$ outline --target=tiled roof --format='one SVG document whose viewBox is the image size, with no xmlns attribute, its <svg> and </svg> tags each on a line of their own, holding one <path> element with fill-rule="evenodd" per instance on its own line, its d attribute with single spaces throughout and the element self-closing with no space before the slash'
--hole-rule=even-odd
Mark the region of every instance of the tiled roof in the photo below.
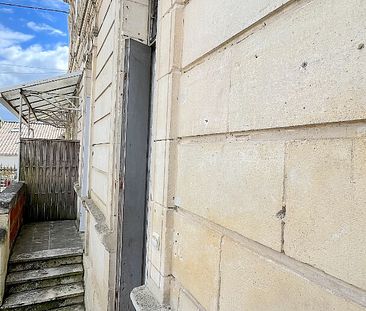
<svg viewBox="0 0 366 311">
<path fill-rule="evenodd" d="M 17 155 L 19 146 L 18 144 L 19 136 L 19 124 L 15 122 L 0 122 L 0 155 Z M 30 138 L 56 139 L 61 138 L 65 130 L 51 126 L 39 123 L 32 123 L 31 126 Z M 28 137 L 28 128 L 25 124 L 22 127 L 22 137 Z"/>
</svg>

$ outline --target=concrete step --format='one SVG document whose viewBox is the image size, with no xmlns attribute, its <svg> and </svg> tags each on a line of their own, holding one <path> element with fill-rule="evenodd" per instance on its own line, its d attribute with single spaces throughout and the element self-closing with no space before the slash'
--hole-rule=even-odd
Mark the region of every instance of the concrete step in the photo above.
<svg viewBox="0 0 366 311">
<path fill-rule="evenodd" d="M 71 248 L 49 249 L 46 250 L 30 252 L 24 252 L 16 254 L 11 255 L 9 262 L 12 264 L 19 263 L 34 261 L 40 261 L 72 257 L 83 254 L 83 250 L 82 247 L 75 247 Z"/>
<path fill-rule="evenodd" d="M 72 265 L 68 265 L 57 267 L 33 270 L 14 272 L 8 274 L 6 281 L 6 287 L 9 294 L 41 288 L 49 287 L 59 285 L 70 284 L 80 282 L 83 280 L 83 268 L 82 264 L 74 264 Z"/>
<path fill-rule="evenodd" d="M 85 311 L 85 309 L 83 305 L 81 304 L 77 304 L 79 305 L 73 305 L 65 307 L 58 308 L 50 310 L 51 311 Z"/>
<path fill-rule="evenodd" d="M 42 311 L 55 309 L 69 306 L 82 304 L 83 302 L 84 289 L 82 283 L 75 283 L 77 284 L 61 285 L 47 288 L 28 291 L 12 294 L 5 298 L 4 302 L 0 309 L 0 310 L 13 311 Z"/>
<path fill-rule="evenodd" d="M 68 257 L 54 258 L 47 259 L 47 258 L 35 260 L 36 261 L 22 262 L 9 262 L 8 271 L 8 273 L 20 271 L 33 270 L 49 268 L 55 267 L 59 267 L 67 265 L 78 264 L 82 263 L 82 254 L 78 254 L 73 256 Z"/>
<path fill-rule="evenodd" d="M 6 294 L 8 295 L 12 294 L 31 290 L 44 288 L 51 287 L 59 285 L 64 285 L 76 283 L 83 282 L 83 275 L 81 274 L 79 275 L 73 275 L 60 278 L 44 280 L 41 281 L 29 282 L 21 284 L 13 285 L 6 288 Z"/>
</svg>

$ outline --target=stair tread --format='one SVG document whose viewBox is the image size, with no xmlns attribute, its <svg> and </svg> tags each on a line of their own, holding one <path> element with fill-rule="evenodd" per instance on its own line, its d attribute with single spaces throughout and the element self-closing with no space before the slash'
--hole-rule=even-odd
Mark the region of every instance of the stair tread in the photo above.
<svg viewBox="0 0 366 311">
<path fill-rule="evenodd" d="M 9 262 L 12 263 L 20 263 L 32 261 L 49 260 L 49 259 L 62 258 L 66 257 L 82 255 L 83 253 L 83 248 L 81 247 L 74 247 L 70 248 L 67 248 L 53 249 L 38 251 L 27 253 L 23 253 L 13 254 L 10 258 Z"/>
<path fill-rule="evenodd" d="M 74 305 L 58 308 L 50 310 L 51 311 L 85 311 L 85 310 L 84 306 L 79 304 L 80 305 Z"/>
<path fill-rule="evenodd" d="M 77 274 L 83 273 L 83 268 L 82 264 L 71 264 L 73 265 L 68 265 L 57 267 L 48 268 L 32 270 L 16 272 L 12 272 L 8 274 L 6 281 L 6 285 L 11 285 L 35 281 L 44 280 L 61 277 Z"/>
<path fill-rule="evenodd" d="M 56 286 L 47 288 L 39 289 L 23 292 L 12 294 L 5 298 L 4 302 L 0 309 L 7 309 L 16 308 L 38 304 L 44 303 L 61 299 L 76 297 L 84 294 L 84 289 L 82 283 L 74 283 L 76 284 L 60 285 Z"/>
</svg>

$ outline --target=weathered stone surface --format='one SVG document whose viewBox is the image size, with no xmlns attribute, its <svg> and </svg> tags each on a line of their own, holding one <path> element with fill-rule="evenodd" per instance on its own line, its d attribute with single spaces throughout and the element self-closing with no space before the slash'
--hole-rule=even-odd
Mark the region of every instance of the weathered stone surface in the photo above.
<svg viewBox="0 0 366 311">
<path fill-rule="evenodd" d="M 117 245 L 112 243 L 113 239 L 108 233 L 106 225 L 96 219 L 89 214 L 87 233 L 89 233 L 88 242 L 86 248 L 86 252 L 84 255 L 85 285 L 86 283 L 85 296 L 85 306 L 87 310 L 91 309 L 97 311 L 103 311 L 108 304 L 109 288 L 109 263 L 111 259 L 111 251 L 103 238 L 109 239 L 110 245 Z M 99 230 L 102 226 L 104 230 Z"/>
<path fill-rule="evenodd" d="M 340 297 L 334 295 L 329 291 L 307 280 L 292 272 L 285 267 L 251 252 L 240 245 L 227 238 L 224 238 L 222 247 L 221 274 L 221 285 L 220 310 L 231 311 L 237 310 L 274 311 L 291 311 L 295 310 L 318 311 L 322 310 L 345 311 L 360 311 L 365 308 L 352 303 Z"/>
<path fill-rule="evenodd" d="M 184 20 L 184 34 L 183 57 L 183 67 L 187 65 L 198 58 L 221 44 L 236 34 L 247 28 L 289 0 L 272 0 L 258 1 L 256 0 L 244 1 L 231 0 L 221 1 L 201 0 L 199 1 L 189 1 L 185 9 Z"/>
<path fill-rule="evenodd" d="M 23 308 L 29 306 L 33 306 L 33 310 L 38 310 L 34 305 L 52 302 L 52 301 L 63 300 L 70 298 L 78 297 L 83 295 L 84 291 L 83 285 L 79 282 L 78 284 L 62 285 L 50 288 L 41 289 L 13 294 L 6 298 L 3 304 L 0 309 L 3 310 L 9 310 L 13 308 Z M 57 307 L 57 305 L 54 306 Z"/>
<path fill-rule="evenodd" d="M 287 210 L 285 232 L 285 253 L 296 259 L 312 265 L 336 277 L 361 288 L 366 289 L 366 267 L 365 263 L 366 253 L 365 233 L 366 213 L 366 139 L 354 140 L 335 139 L 327 140 L 296 142 L 289 145 L 288 152 L 286 195 Z"/>
<path fill-rule="evenodd" d="M 180 291 L 179 302 L 178 311 L 200 311 L 198 307 L 195 304 L 188 296 L 183 290 Z"/>
<path fill-rule="evenodd" d="M 363 39 L 363 33 L 366 26 L 365 17 L 366 2 L 359 0 L 353 0 L 345 2 L 335 2 L 331 0 L 323 0 L 309 3 L 296 10 L 289 9 L 287 13 L 274 18 L 272 22 L 267 22 L 267 26 L 237 45 L 238 48 L 233 50 L 232 64 L 233 68 L 229 124 L 229 130 L 234 131 L 253 128 L 266 128 L 359 119 L 363 119 L 365 114 L 365 94 L 364 89 L 366 74 L 360 69 L 366 65 L 366 53 L 357 49 L 358 42 Z"/>
<path fill-rule="evenodd" d="M 163 206 L 170 207 L 174 206 L 174 189 L 175 169 L 174 165 L 176 158 L 176 142 L 168 141 L 156 141 L 153 146 L 154 158 L 154 167 L 153 171 L 154 175 L 153 177 L 152 193 L 154 201 L 158 203 Z"/>
<path fill-rule="evenodd" d="M 63 276 L 50 279 L 42 279 L 40 280 L 23 283 L 12 285 L 7 285 L 6 290 L 6 294 L 11 294 L 38 289 L 57 286 L 60 285 L 64 285 L 83 282 L 83 273 L 78 273 L 80 274 L 76 274 L 68 276 Z"/>
<path fill-rule="evenodd" d="M 162 0 L 159 2 L 158 9 L 158 14 L 159 18 L 162 18 L 167 12 L 171 7 L 172 3 L 172 0 Z"/>
<path fill-rule="evenodd" d="M 189 289 L 193 296 L 199 301 L 202 306 L 208 310 L 216 310 L 218 295 L 219 275 L 220 241 L 221 237 L 218 233 L 209 229 L 198 223 L 194 222 L 190 219 L 183 216 L 179 213 L 174 213 L 174 240 L 172 270 L 173 275 L 184 287 Z"/>
<path fill-rule="evenodd" d="M 246 237 L 277 250 L 281 250 L 281 221 L 276 215 L 282 208 L 282 204 L 284 169 L 284 144 L 280 142 L 214 141 L 213 142 L 191 143 L 181 143 L 178 147 L 178 172 L 176 198 L 176 204 L 183 208 L 239 233 Z"/>
<path fill-rule="evenodd" d="M 6 281 L 7 286 L 27 282 L 31 282 L 50 279 L 63 277 L 78 274 L 83 274 L 83 268 L 81 264 L 76 264 L 74 265 L 68 265 L 60 267 L 54 268 L 49 268 L 34 270 L 23 271 L 19 272 L 15 272 L 8 274 Z"/>
<path fill-rule="evenodd" d="M 136 310 L 137 311 L 167 311 L 171 309 L 167 307 L 165 307 L 158 302 L 153 295 L 146 286 L 142 286 L 136 288 L 132 290 L 131 295 L 131 299 Z"/>
<path fill-rule="evenodd" d="M 28 270 L 45 269 L 43 268 L 59 267 L 65 265 L 82 263 L 82 255 L 78 255 L 78 256 L 67 257 L 61 258 L 57 258 L 46 260 L 41 260 L 30 262 L 13 263 L 9 263 L 8 270 L 8 272 L 12 272 Z"/>
<path fill-rule="evenodd" d="M 26 262 L 42 260 L 47 260 L 64 257 L 71 257 L 83 254 L 83 245 L 79 234 L 75 226 L 74 221 L 55 221 L 53 222 L 46 222 L 24 225 L 15 244 L 14 249 L 9 261 L 13 264 L 14 263 Z"/>
<path fill-rule="evenodd" d="M 9 266 L 6 287 L 7 285 L 6 295 L 1 310 L 24 310 L 41 311 L 83 303 L 83 267 L 81 263 L 82 259 L 83 249 L 81 239 L 73 221 L 60 221 L 56 222 L 47 222 L 28 224 L 23 227 L 19 236 L 16 242 Z"/>
<path fill-rule="evenodd" d="M 230 76 L 230 67 L 228 65 L 232 56 L 231 52 L 227 51 L 218 57 L 213 57 L 200 65 L 187 72 L 182 74 L 178 108 L 178 136 L 188 136 L 199 135 L 222 132 L 226 132 L 228 127 L 228 101 L 230 97 L 230 79 L 224 78 Z"/>
<path fill-rule="evenodd" d="M 176 129 L 177 107 L 179 87 L 180 77 L 180 73 L 175 72 L 168 74 L 159 80 L 156 92 L 156 100 L 154 101 L 153 108 L 154 109 L 153 136 L 154 140 L 164 140 L 171 139 L 176 137 Z"/>
<path fill-rule="evenodd" d="M 149 245 L 148 249 L 149 259 L 154 266 L 158 269 L 161 275 L 166 276 L 170 275 L 171 271 L 171 262 L 172 244 L 173 222 L 173 213 L 174 213 L 172 209 L 165 208 L 158 204 L 154 203 L 150 211 L 152 220 L 151 221 Z"/>
<path fill-rule="evenodd" d="M 157 78 L 159 79 L 165 75 L 169 73 L 174 69 L 181 68 L 182 46 L 182 40 L 183 18 L 182 14 L 184 9 L 180 7 L 176 7 L 170 11 L 162 17 L 159 21 L 157 39 Z"/>
<path fill-rule="evenodd" d="M 26 262 L 40 260 L 46 260 L 55 258 L 66 257 L 74 256 L 78 254 L 82 254 L 82 249 L 76 247 L 76 248 L 61 249 L 56 249 L 40 251 L 35 252 L 31 253 L 26 253 L 14 255 L 11 256 L 10 261 L 13 265 L 13 263 Z"/>
<path fill-rule="evenodd" d="M 183 74 L 181 86 L 182 94 L 179 103 L 182 115 L 179 121 L 179 136 L 200 135 L 206 133 L 242 131 L 250 130 L 363 119 L 365 115 L 365 95 L 364 88 L 366 76 L 362 70 L 366 65 L 366 56 L 365 49 L 358 49 L 358 45 L 362 42 L 365 26 L 365 2 L 361 0 L 343 1 L 322 0 L 309 2 L 304 5 L 294 2 L 284 13 L 275 15 L 264 23 L 261 29 L 256 29 L 249 35 L 235 41 L 224 50 L 205 58 L 203 62 Z M 204 122 L 204 114 L 207 114 L 208 126 Z M 192 1 L 187 6 L 196 4 L 202 1 Z M 209 129 L 210 123 L 214 123 L 213 129 Z M 191 81 L 195 81 L 195 85 L 191 86 Z M 193 87 L 192 91 L 187 89 Z"/>
</svg>

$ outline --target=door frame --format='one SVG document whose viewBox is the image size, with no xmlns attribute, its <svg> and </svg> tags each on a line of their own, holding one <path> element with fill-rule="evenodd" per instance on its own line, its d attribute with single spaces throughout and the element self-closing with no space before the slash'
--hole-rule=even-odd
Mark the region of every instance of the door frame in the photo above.
<svg viewBox="0 0 366 311">
<path fill-rule="evenodd" d="M 120 182 L 118 210 L 116 273 L 115 310 L 135 310 L 129 297 L 132 289 L 143 284 L 145 267 L 145 241 L 147 202 L 147 186 L 149 150 L 151 109 L 151 47 L 131 39 L 125 39 L 125 54 L 122 111 L 122 121 L 120 167 L 119 176 Z"/>
</svg>

